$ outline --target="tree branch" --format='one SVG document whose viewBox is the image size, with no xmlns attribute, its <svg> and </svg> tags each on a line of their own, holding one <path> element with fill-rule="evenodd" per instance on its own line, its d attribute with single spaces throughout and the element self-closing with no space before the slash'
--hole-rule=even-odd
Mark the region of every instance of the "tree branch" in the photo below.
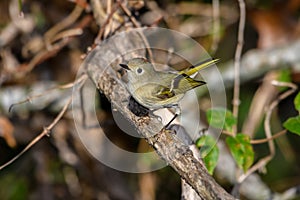
<svg viewBox="0 0 300 200">
<path fill-rule="evenodd" d="M 296 41 L 272 48 L 263 50 L 259 49 L 254 49 L 249 51 L 244 54 L 241 60 L 240 78 L 241 84 L 245 83 L 253 79 L 258 78 L 262 76 L 269 71 L 283 68 L 292 67 L 296 71 L 300 71 L 299 63 L 300 61 L 300 57 L 298 53 L 300 50 L 300 40 L 296 40 Z M 226 88 L 232 88 L 234 83 L 234 76 L 233 63 L 234 62 L 230 61 L 223 64 L 218 64 L 218 68 L 220 69 L 223 81 Z M 208 83 L 210 83 L 214 90 L 219 91 L 220 89 L 219 85 L 215 81 L 215 74 L 207 75 L 205 78 Z"/>
<path fill-rule="evenodd" d="M 133 123 L 138 133 L 147 139 L 146 140 L 167 163 L 196 191 L 201 198 L 206 199 L 235 199 L 230 195 L 221 187 L 214 180 L 208 173 L 202 161 L 197 159 L 190 147 L 177 137 L 176 136 L 173 131 L 162 129 L 163 125 L 158 119 L 150 117 L 136 117 L 127 107 L 129 95 L 124 85 L 118 77 L 116 72 L 119 68 L 118 65 L 123 59 L 127 59 L 138 56 L 146 56 L 145 52 L 146 48 L 140 36 L 137 32 L 120 34 L 113 39 L 103 42 L 101 46 L 97 46 L 88 56 L 85 61 L 84 66 L 86 71 L 96 86 L 110 101 L 114 108 L 115 108 L 126 118 Z M 123 55 L 124 52 L 132 52 L 129 54 Z M 111 60 L 111 64 L 107 62 Z"/>
</svg>

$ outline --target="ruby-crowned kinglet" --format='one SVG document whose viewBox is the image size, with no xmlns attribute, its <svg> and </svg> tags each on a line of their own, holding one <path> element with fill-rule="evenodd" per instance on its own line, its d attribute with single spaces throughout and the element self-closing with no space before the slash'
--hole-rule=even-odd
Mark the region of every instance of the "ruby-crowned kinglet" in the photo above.
<svg viewBox="0 0 300 200">
<path fill-rule="evenodd" d="M 178 103 L 183 97 L 186 92 L 192 89 L 205 84 L 205 81 L 196 80 L 190 77 L 192 75 L 204 68 L 216 63 L 218 60 L 212 60 L 206 61 L 196 66 L 193 66 L 185 70 L 176 72 L 172 72 L 156 71 L 153 66 L 150 62 L 143 58 L 134 58 L 129 60 L 127 64 L 119 64 L 122 68 L 126 69 L 128 78 L 127 87 L 131 95 L 138 103 L 147 108 L 151 110 L 156 110 L 162 108 L 178 107 Z"/>
</svg>

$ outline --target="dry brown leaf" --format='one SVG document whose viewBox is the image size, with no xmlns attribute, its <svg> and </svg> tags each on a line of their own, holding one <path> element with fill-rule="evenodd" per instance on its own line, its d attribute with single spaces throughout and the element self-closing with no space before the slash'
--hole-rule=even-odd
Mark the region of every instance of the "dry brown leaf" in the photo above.
<svg viewBox="0 0 300 200">
<path fill-rule="evenodd" d="M 16 146 L 16 141 L 13 134 L 14 128 L 11 122 L 6 117 L 2 116 L 0 116 L 0 137 L 3 137 L 8 145 L 9 146 L 12 148 Z"/>
<path fill-rule="evenodd" d="M 291 0 L 287 2 L 274 4 L 272 8 L 268 10 L 264 9 L 265 10 L 250 10 L 248 16 L 250 20 L 256 29 L 259 35 L 258 46 L 260 48 L 270 48 L 279 45 L 281 45 L 294 40 L 300 36 L 299 31 L 300 29 L 296 19 L 293 16 L 295 9 L 300 7 L 299 0 Z"/>
</svg>

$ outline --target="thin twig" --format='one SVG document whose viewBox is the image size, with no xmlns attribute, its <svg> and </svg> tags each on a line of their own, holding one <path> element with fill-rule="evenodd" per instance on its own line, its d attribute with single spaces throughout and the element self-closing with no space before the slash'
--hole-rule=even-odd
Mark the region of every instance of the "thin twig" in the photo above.
<svg viewBox="0 0 300 200">
<path fill-rule="evenodd" d="M 279 92 L 278 88 L 274 87 L 271 83 L 270 81 L 278 78 L 278 73 L 280 72 L 276 71 L 272 70 L 272 71 L 268 72 L 264 77 L 261 85 L 256 91 L 252 99 L 247 118 L 244 120 L 242 130 L 241 132 L 247 134 L 251 138 L 255 137 L 254 136 L 255 132 L 260 124 L 263 120 L 266 109 L 265 109 L 274 99 L 278 97 L 279 93 Z"/>
<path fill-rule="evenodd" d="M 259 139 L 251 140 L 250 143 L 253 144 L 259 144 L 267 142 L 271 140 L 273 140 L 287 133 L 287 130 L 283 129 L 285 130 L 282 130 L 277 133 L 273 135 L 269 138 Z"/>
<path fill-rule="evenodd" d="M 57 52 L 70 42 L 70 39 L 68 38 L 64 38 L 64 39 L 58 42 L 51 46 L 51 50 L 46 49 L 42 50 L 37 54 L 35 55 L 33 59 L 30 60 L 28 64 L 24 64 L 19 67 L 18 72 L 23 73 L 25 73 L 24 74 L 29 72 L 37 65 L 41 63 L 54 55 L 56 55 Z"/>
<path fill-rule="evenodd" d="M 114 24 L 114 14 L 111 19 L 109 21 L 105 29 L 105 31 L 103 35 L 103 38 L 107 38 L 110 34 Z M 106 0 L 106 11 L 107 15 L 109 13 L 111 13 L 112 8 L 112 4 L 111 0 Z"/>
<path fill-rule="evenodd" d="M 49 136 L 51 130 L 59 121 L 63 116 L 71 102 L 72 98 L 73 97 L 70 97 L 66 104 L 65 104 L 63 108 L 54 120 L 49 126 L 45 127 L 43 131 L 28 144 L 23 150 L 10 160 L 1 166 L 0 165 L 0 170 L 4 169 L 6 167 L 11 164 L 26 152 L 34 145 L 39 141 L 45 136 Z"/>
<path fill-rule="evenodd" d="M 122 9 L 132 22 L 135 27 L 141 27 L 139 23 L 131 13 L 130 11 L 125 5 L 121 4 L 120 5 Z"/>
<path fill-rule="evenodd" d="M 218 46 L 218 44 L 220 40 L 220 1 L 218 0 L 214 0 L 212 1 L 213 21 L 213 32 L 212 39 L 211 52 L 214 54 Z"/>
<path fill-rule="evenodd" d="M 83 89 L 85 88 L 81 87 L 79 91 L 80 97 L 80 104 L 81 116 L 81 120 L 83 127 L 87 127 L 86 115 L 84 107 L 84 99 L 86 98 L 83 98 Z"/>
<path fill-rule="evenodd" d="M 104 21 L 101 19 L 106 17 L 106 14 L 101 2 L 102 1 L 96 0 L 91 0 L 90 2 L 93 12 L 93 17 L 98 26 L 102 26 L 102 22 Z"/>
<path fill-rule="evenodd" d="M 149 56 L 149 60 L 150 62 L 154 62 L 153 55 L 153 53 L 152 52 L 148 41 L 144 34 L 140 31 L 138 31 L 138 33 L 141 37 L 143 41 L 145 44 L 145 46 L 147 50 Z M 140 28 L 141 28 L 141 26 L 135 18 L 131 13 L 129 9 L 125 6 L 122 4 L 120 4 L 120 5 L 122 9 L 126 14 L 129 18 L 135 27 Z"/>
<path fill-rule="evenodd" d="M 83 10 L 83 9 L 80 5 L 76 5 L 72 12 L 68 15 L 65 19 L 58 23 L 45 33 L 44 37 L 47 50 L 52 48 L 52 38 L 54 38 L 57 33 L 67 27 L 73 24 L 80 16 Z"/>
<path fill-rule="evenodd" d="M 238 33 L 238 39 L 235 53 L 234 70 L 235 74 L 234 72 L 235 79 L 234 77 L 234 85 L 233 104 L 233 114 L 238 120 L 238 114 L 240 101 L 239 97 L 240 93 L 240 63 L 242 51 L 244 40 L 244 33 L 246 16 L 245 13 L 245 4 L 244 0 L 238 0 L 239 4 L 240 12 L 239 24 Z M 233 128 L 233 131 L 235 135 L 237 132 L 237 127 L 236 124 Z"/>
<path fill-rule="evenodd" d="M 262 168 L 263 167 L 272 159 L 275 154 L 275 149 L 274 140 L 270 138 L 272 138 L 272 134 L 270 124 L 271 116 L 274 109 L 278 105 L 280 101 L 286 98 L 292 94 L 296 91 L 298 87 L 295 84 L 286 82 L 281 82 L 273 80 L 271 83 L 276 86 L 285 87 L 289 87 L 290 89 L 283 93 L 276 99 L 272 102 L 266 112 L 266 118 L 265 116 L 264 126 L 266 137 L 268 141 L 268 142 L 270 153 L 269 155 L 261 159 L 254 165 L 244 174 L 239 177 L 238 180 L 239 183 L 243 182 L 248 176 L 257 170 Z"/>
<path fill-rule="evenodd" d="M 233 133 L 229 131 L 225 130 L 222 130 L 222 134 L 228 135 L 229 136 L 233 136 Z"/>
<path fill-rule="evenodd" d="M 27 97 L 26 99 L 16 103 L 11 104 L 8 110 L 8 112 L 12 112 L 10 111 L 16 106 L 27 102 L 31 102 L 33 99 L 41 97 L 48 94 L 50 92 L 57 89 L 66 89 L 70 88 L 79 83 L 85 80 L 86 80 L 87 76 L 84 74 L 83 74 L 74 82 L 68 83 L 63 85 L 57 86 L 54 87 L 46 90 L 42 93 L 35 95 Z"/>
<path fill-rule="evenodd" d="M 107 0 L 107 6 L 106 13 L 111 13 L 112 7 L 112 0 Z"/>
<path fill-rule="evenodd" d="M 50 41 L 52 43 L 61 39 L 68 37 L 72 37 L 81 35 L 83 32 L 84 31 L 80 28 L 71 28 L 73 29 L 69 29 L 61 32 L 55 35 Z"/>
<path fill-rule="evenodd" d="M 48 49 L 47 48 L 42 50 L 31 59 L 28 64 L 24 64 L 19 67 L 17 72 L 26 74 L 27 73 L 31 71 L 35 66 L 41 63 L 51 57 L 55 55 L 60 50 L 74 39 L 74 35 L 70 37 L 65 37 L 61 40 L 55 43 L 56 44 L 51 44 L 51 48 L 50 50 Z M 81 20 L 75 28 L 83 29 L 85 27 L 89 24 L 92 20 L 90 16 L 86 16 Z"/>
<path fill-rule="evenodd" d="M 109 25 L 110 21 L 113 17 L 114 13 L 117 11 L 120 6 L 120 4 L 124 1 L 122 0 L 120 1 L 118 1 L 115 5 L 111 10 L 111 11 L 107 16 L 105 21 L 102 25 L 98 34 L 94 41 L 95 46 L 96 45 L 100 44 L 101 39 L 104 33 L 106 26 Z"/>
</svg>

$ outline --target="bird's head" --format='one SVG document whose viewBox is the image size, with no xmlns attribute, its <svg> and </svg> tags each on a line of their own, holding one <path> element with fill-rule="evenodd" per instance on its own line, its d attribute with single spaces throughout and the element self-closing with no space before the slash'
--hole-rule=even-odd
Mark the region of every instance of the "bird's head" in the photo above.
<svg viewBox="0 0 300 200">
<path fill-rule="evenodd" d="M 145 73 L 149 73 L 149 72 L 153 71 L 153 67 L 150 62 L 149 62 L 144 58 L 133 58 L 128 61 L 127 64 L 120 64 L 121 67 L 127 70 L 128 73 L 133 74 L 139 76 L 145 75 Z"/>
</svg>

